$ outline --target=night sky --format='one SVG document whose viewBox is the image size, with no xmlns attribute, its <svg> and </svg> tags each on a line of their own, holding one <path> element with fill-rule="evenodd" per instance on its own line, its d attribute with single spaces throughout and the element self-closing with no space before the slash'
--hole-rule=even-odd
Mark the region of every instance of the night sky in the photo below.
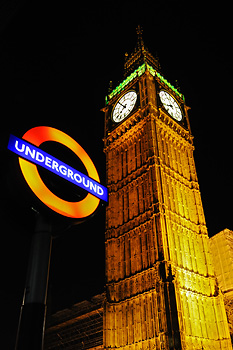
<svg viewBox="0 0 233 350">
<path fill-rule="evenodd" d="M 125 52 L 131 53 L 136 45 L 136 28 L 139 23 L 142 27 L 145 45 L 154 56 L 158 55 L 164 77 L 173 84 L 177 81 L 190 109 L 189 113 L 191 126 L 194 137 L 196 165 L 209 235 L 213 235 L 225 228 L 233 229 L 232 206 L 233 191 L 232 180 L 232 100 L 231 33 L 229 13 L 231 9 L 216 4 L 203 8 L 195 2 L 179 1 L 103 1 L 94 3 L 77 1 L 44 2 L 16 1 L 0 2 L 0 68 L 1 100 L 1 210 L 1 313 L 4 320 L 3 339 L 6 343 L 6 349 L 13 349 L 26 274 L 31 236 L 34 229 L 34 212 L 30 210 L 31 198 L 17 167 L 14 155 L 6 149 L 10 132 L 20 138 L 30 128 L 41 125 L 52 126 L 65 132 L 76 140 L 88 153 L 98 169 L 102 183 L 105 184 L 105 157 L 103 153 L 103 114 L 100 110 L 104 105 L 104 98 L 107 93 L 110 79 L 116 87 L 122 79 Z M 104 289 L 104 206 L 90 221 L 73 227 L 53 241 L 48 302 L 48 313 L 67 307 Z"/>
</svg>

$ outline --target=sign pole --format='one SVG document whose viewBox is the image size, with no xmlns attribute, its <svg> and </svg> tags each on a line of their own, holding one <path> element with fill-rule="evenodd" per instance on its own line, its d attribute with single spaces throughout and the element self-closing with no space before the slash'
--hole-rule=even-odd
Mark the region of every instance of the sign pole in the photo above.
<svg viewBox="0 0 233 350">
<path fill-rule="evenodd" d="M 16 342 L 15 350 L 42 350 L 43 348 L 46 313 L 46 308 L 47 292 L 49 272 L 52 241 L 51 224 L 39 213 L 37 213 L 37 217 L 34 235 L 33 234 L 26 282 L 20 316 L 20 317 Z"/>
</svg>

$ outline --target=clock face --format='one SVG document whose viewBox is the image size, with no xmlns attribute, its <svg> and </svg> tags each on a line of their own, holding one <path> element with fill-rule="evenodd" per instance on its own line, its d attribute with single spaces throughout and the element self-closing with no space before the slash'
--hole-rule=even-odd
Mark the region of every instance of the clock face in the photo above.
<svg viewBox="0 0 233 350">
<path fill-rule="evenodd" d="M 124 119 L 130 114 L 134 107 L 136 103 L 137 97 L 137 93 L 134 91 L 129 91 L 121 97 L 116 103 L 112 113 L 112 120 L 117 123 L 122 121 Z"/>
<path fill-rule="evenodd" d="M 175 120 L 180 121 L 181 121 L 183 117 L 182 112 L 178 104 L 174 98 L 167 92 L 163 90 L 162 89 L 159 93 L 160 99 L 163 104 L 163 105 L 166 110 Z"/>
</svg>

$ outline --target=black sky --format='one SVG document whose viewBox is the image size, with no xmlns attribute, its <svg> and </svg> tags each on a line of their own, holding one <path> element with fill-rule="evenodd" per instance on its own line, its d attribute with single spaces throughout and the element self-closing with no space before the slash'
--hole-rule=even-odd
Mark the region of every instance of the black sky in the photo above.
<svg viewBox="0 0 233 350">
<path fill-rule="evenodd" d="M 209 235 L 213 235 L 225 228 L 233 229 L 231 202 L 233 196 L 232 179 L 232 78 L 229 9 L 221 5 L 201 6 L 198 2 L 176 1 L 104 1 L 92 4 L 88 2 L 36 2 L 15 0 L 7 3 L 1 2 L 0 62 L 1 106 L 1 154 L 2 204 L 1 219 L 2 225 L 1 260 L 2 280 L 0 292 L 5 322 L 3 336 L 9 349 L 13 349 L 14 340 L 23 293 L 30 243 L 30 234 L 33 230 L 33 212 L 24 209 L 28 205 L 26 195 L 16 189 L 18 183 L 12 174 L 13 160 L 6 148 L 10 132 L 20 138 L 29 128 L 40 125 L 48 125 L 64 131 L 78 141 L 94 161 L 104 184 L 105 178 L 105 160 L 103 152 L 103 113 L 99 111 L 104 105 L 104 100 L 110 79 L 115 87 L 122 78 L 125 51 L 131 52 L 136 44 L 136 26 L 141 23 L 145 44 L 153 55 L 158 55 L 164 77 L 173 84 L 178 80 L 181 91 L 191 109 L 189 113 L 195 148 L 195 159 Z M 53 242 L 50 279 L 49 312 L 53 312 L 103 290 L 104 282 L 104 208 L 91 221 L 73 228 Z"/>
</svg>

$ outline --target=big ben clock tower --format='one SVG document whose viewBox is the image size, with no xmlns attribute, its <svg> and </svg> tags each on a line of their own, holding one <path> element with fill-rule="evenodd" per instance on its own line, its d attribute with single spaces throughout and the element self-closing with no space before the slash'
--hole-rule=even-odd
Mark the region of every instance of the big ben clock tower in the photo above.
<svg viewBox="0 0 233 350">
<path fill-rule="evenodd" d="M 232 349 L 223 301 L 216 284 L 210 255 L 209 242 L 193 155 L 194 148 L 184 96 L 164 78 L 160 70 L 158 59 L 153 57 L 145 46 L 142 37 L 142 31 L 138 26 L 137 30 L 138 40 L 136 50 L 130 55 L 126 55 L 124 71 L 125 79 L 106 97 L 105 116 L 105 148 L 107 168 L 107 183 L 109 191 L 109 203 L 106 213 L 106 230 L 105 234 L 106 254 L 106 298 L 104 314 L 104 347 L 126 350 L 156 349 Z"/>
</svg>

